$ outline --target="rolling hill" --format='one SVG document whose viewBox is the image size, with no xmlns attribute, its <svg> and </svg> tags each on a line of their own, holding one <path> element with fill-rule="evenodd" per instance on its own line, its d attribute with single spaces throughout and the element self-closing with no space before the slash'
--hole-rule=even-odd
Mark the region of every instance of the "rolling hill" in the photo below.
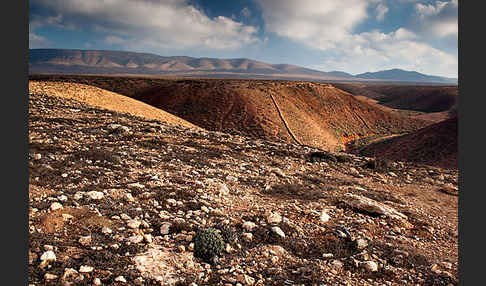
<svg viewBox="0 0 486 286">
<path fill-rule="evenodd" d="M 31 80 L 72 82 L 90 85 L 125 95 L 172 114 L 204 129 L 248 136 L 274 141 L 288 142 L 316 147 L 326 150 L 344 150 L 346 142 L 369 136 L 383 136 L 416 130 L 431 123 L 423 120 L 410 118 L 386 111 L 374 105 L 358 100 L 352 95 L 329 84 L 292 81 L 246 80 L 240 79 L 170 79 L 110 76 L 80 76 L 53 75 L 49 76 L 31 76 Z"/>
<path fill-rule="evenodd" d="M 355 75 L 356 77 L 364 79 L 383 80 L 393 81 L 416 82 L 431 82 L 440 83 L 457 84 L 458 80 L 454 78 L 450 78 L 435 76 L 427 75 L 413 71 L 408 71 L 400 69 L 392 69 L 388 70 L 374 72 L 368 72 L 360 74 Z"/>
</svg>

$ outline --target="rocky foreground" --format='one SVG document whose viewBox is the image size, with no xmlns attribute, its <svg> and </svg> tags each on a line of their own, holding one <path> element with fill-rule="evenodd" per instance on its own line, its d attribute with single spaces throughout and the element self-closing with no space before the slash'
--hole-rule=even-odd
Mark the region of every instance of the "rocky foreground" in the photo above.
<svg viewBox="0 0 486 286">
<path fill-rule="evenodd" d="M 399 162 L 385 162 L 343 153 L 329 153 L 298 145 L 264 141 L 259 139 L 180 127 L 89 106 L 73 100 L 39 94 L 29 94 L 29 281 L 31 285 L 458 285 L 458 171 Z M 224 253 L 208 261 L 194 256 L 194 235 L 207 227 L 219 229 L 225 240 Z"/>
</svg>

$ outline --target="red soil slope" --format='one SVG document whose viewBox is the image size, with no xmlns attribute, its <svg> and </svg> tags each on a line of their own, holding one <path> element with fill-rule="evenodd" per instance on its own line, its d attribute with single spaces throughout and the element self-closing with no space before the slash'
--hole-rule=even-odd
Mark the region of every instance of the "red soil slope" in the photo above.
<svg viewBox="0 0 486 286">
<path fill-rule="evenodd" d="M 345 143 L 353 139 L 374 135 L 383 135 L 419 129 L 427 124 L 423 121 L 411 119 L 386 112 L 362 101 L 357 100 L 351 95 L 328 84 L 290 81 L 229 80 L 168 80 L 153 88 L 144 91 L 133 97 L 144 102 L 167 111 L 206 129 L 232 133 L 236 133 L 274 140 L 280 140 L 312 146 L 328 150 L 336 150 L 343 149 Z"/>
<path fill-rule="evenodd" d="M 371 157 L 384 158 L 391 160 L 396 160 L 413 162 L 445 168 L 457 168 L 458 150 L 457 117 L 456 117 L 428 126 L 417 131 L 403 136 L 393 138 L 366 146 L 359 151 L 359 154 Z"/>
</svg>

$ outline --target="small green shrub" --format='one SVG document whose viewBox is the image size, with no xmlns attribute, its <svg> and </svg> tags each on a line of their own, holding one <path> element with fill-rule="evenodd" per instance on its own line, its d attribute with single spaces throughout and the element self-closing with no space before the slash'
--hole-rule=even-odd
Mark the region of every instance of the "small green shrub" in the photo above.
<svg viewBox="0 0 486 286">
<path fill-rule="evenodd" d="M 224 224 L 223 224 L 216 227 L 220 232 L 223 239 L 226 243 L 230 243 L 230 244 L 235 242 L 237 238 L 237 235 L 235 229 L 228 225 Z"/>
<path fill-rule="evenodd" d="M 222 237 L 215 228 L 206 228 L 198 231 L 194 237 L 194 256 L 205 260 L 206 261 L 210 262 L 214 256 L 218 256 L 222 253 L 225 247 L 225 243 Z"/>
</svg>

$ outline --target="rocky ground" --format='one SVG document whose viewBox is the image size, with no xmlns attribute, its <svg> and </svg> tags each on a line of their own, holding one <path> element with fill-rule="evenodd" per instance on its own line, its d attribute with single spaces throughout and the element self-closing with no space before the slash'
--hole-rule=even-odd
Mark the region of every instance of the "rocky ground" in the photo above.
<svg viewBox="0 0 486 286">
<path fill-rule="evenodd" d="M 329 153 L 293 144 L 263 141 L 259 139 L 181 127 L 94 107 L 69 99 L 29 93 L 29 281 L 31 285 L 458 285 L 458 171 L 400 162 L 374 161 L 370 158 L 341 153 Z M 218 228 L 225 240 L 225 252 L 209 262 L 194 256 L 194 235 L 206 227 Z"/>
</svg>

